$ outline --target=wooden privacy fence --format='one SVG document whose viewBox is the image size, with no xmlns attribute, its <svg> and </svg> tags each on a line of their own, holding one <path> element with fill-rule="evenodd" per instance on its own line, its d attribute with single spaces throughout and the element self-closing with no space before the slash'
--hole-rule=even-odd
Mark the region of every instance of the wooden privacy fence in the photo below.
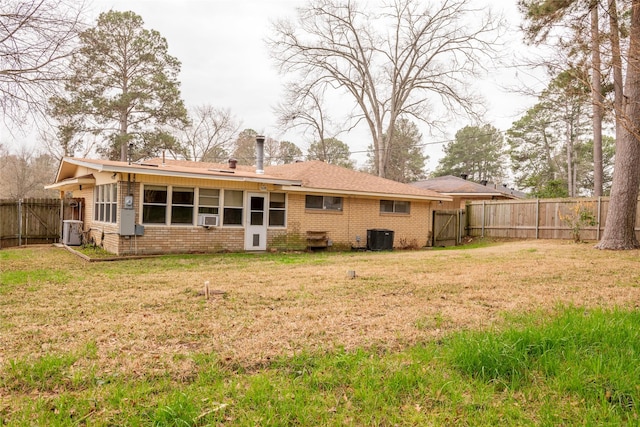
<svg viewBox="0 0 640 427">
<path fill-rule="evenodd" d="M 35 244 L 53 243 L 59 241 L 61 235 L 62 219 L 80 219 L 81 205 L 81 199 L 22 199 L 20 200 L 0 200 L 0 249 L 3 248 Z"/>
<path fill-rule="evenodd" d="M 584 224 L 580 227 L 580 239 L 599 241 L 606 222 L 609 200 L 608 196 L 598 198 L 540 199 L 485 201 L 467 203 L 467 235 L 474 237 L 520 238 L 535 239 L 573 239 L 572 219 L 582 212 L 593 220 L 594 225 Z M 637 208 L 635 233 L 640 237 L 640 203 Z"/>
</svg>

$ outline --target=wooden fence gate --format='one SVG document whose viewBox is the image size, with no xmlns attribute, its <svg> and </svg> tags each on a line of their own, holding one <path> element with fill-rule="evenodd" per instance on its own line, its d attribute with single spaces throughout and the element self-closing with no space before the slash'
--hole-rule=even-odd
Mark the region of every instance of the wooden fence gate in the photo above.
<svg viewBox="0 0 640 427">
<path fill-rule="evenodd" d="M 461 243 L 462 236 L 465 234 L 465 210 L 441 210 L 433 212 L 433 240 L 432 245 L 436 247 L 453 246 Z"/>
<path fill-rule="evenodd" d="M 6 200 L 2 199 L 0 203 L 0 249 L 4 248 L 34 244 L 54 243 L 60 240 L 62 231 L 62 219 L 81 219 L 82 199 L 36 199 Z"/>
</svg>

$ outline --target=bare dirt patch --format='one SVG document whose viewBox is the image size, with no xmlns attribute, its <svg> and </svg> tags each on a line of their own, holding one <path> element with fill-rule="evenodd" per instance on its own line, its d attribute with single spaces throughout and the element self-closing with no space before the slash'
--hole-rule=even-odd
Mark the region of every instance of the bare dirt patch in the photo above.
<svg viewBox="0 0 640 427">
<path fill-rule="evenodd" d="M 79 352 L 91 342 L 97 349 L 96 359 L 83 359 L 82 363 L 94 363 L 100 372 L 145 375 L 169 371 L 178 377 L 191 375 L 194 354 L 213 353 L 223 362 L 248 367 L 257 366 L 277 356 L 299 352 L 375 346 L 384 349 L 393 349 L 438 338 L 456 329 L 498 327 L 511 315 L 540 310 L 552 311 L 560 305 L 637 308 L 640 304 L 640 251 L 611 252 L 594 250 L 592 245 L 552 241 L 516 241 L 478 249 L 441 251 L 431 250 L 384 253 L 306 254 L 289 257 L 280 255 L 171 257 L 102 264 L 85 262 L 58 248 L 32 248 L 29 255 L 2 259 L 0 293 L 0 367 L 12 359 L 29 358 L 48 353 Z M 44 268 L 64 272 L 50 279 L 34 278 L 15 285 L 7 284 L 16 272 L 39 271 Z M 214 292 L 207 301 L 201 293 L 205 280 Z M 356 271 L 353 280 L 347 272 Z"/>
</svg>

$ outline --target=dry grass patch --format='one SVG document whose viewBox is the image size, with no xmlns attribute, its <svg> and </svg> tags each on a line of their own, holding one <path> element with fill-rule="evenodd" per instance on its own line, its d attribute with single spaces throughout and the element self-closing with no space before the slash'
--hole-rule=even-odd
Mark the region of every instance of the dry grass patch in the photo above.
<svg viewBox="0 0 640 427">
<path fill-rule="evenodd" d="M 78 363 L 91 364 L 101 373 L 148 376 L 170 374 L 177 378 L 186 378 L 193 373 L 193 354 L 214 353 L 220 360 L 246 367 L 258 366 L 277 356 L 309 351 L 375 346 L 384 349 L 394 349 L 439 337 L 453 329 L 490 327 L 504 322 L 504 313 L 519 313 L 542 309 L 552 310 L 560 304 L 590 307 L 637 307 L 640 303 L 640 251 L 616 252 L 594 250 L 591 245 L 551 241 L 516 241 L 470 250 L 329 254 L 290 254 L 175 256 L 104 264 L 84 262 L 62 249 L 36 248 L 0 252 L 0 367 L 13 360 L 82 351 L 89 345 L 96 347 L 95 358 L 81 358 Z M 219 293 L 206 301 L 201 293 L 205 280 Z M 356 271 L 356 279 L 348 278 L 348 270 Z"/>
</svg>

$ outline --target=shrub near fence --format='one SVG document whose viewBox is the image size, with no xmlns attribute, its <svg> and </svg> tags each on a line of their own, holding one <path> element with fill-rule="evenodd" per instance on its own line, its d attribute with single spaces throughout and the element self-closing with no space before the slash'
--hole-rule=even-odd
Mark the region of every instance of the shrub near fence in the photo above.
<svg viewBox="0 0 640 427">
<path fill-rule="evenodd" d="M 605 225 L 609 203 L 609 197 L 598 198 L 544 199 L 509 200 L 473 202 L 467 204 L 467 232 L 469 236 L 476 237 L 545 239 L 574 239 L 575 226 L 571 220 L 579 212 L 594 219 L 593 225 L 586 223 L 580 226 L 580 238 L 584 240 L 599 240 Z M 636 216 L 636 234 L 640 239 L 640 202 Z"/>
<path fill-rule="evenodd" d="M 22 200 L 0 200 L 0 248 L 19 246 L 33 244 L 42 244 L 59 242 L 61 235 L 62 218 L 69 219 L 80 214 L 76 211 L 78 204 L 78 199 L 64 199 L 64 216 L 61 216 L 62 201 L 58 199 L 24 199 Z"/>
</svg>

